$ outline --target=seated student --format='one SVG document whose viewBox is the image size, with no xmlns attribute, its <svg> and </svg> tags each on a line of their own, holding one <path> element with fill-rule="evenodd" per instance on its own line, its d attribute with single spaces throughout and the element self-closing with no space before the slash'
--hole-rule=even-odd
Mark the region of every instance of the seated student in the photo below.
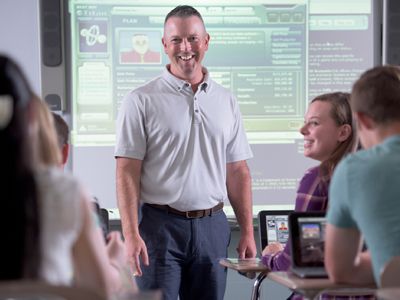
<svg viewBox="0 0 400 300">
<path fill-rule="evenodd" d="M 365 149 L 350 156 L 340 163 L 334 174 L 329 192 L 330 202 L 327 218 L 325 261 L 326 267 L 331 280 L 337 282 L 361 284 L 374 282 L 379 285 L 380 272 L 385 264 L 394 256 L 400 255 L 400 204 L 399 200 L 400 190 L 400 69 L 396 66 L 379 66 L 365 72 L 354 84 L 351 96 L 351 105 L 357 121 L 361 144 Z M 359 247 L 362 234 L 369 251 L 360 253 Z"/>
<path fill-rule="evenodd" d="M 68 160 L 69 154 L 69 127 L 65 120 L 57 113 L 51 112 L 56 133 L 59 152 L 61 155 L 61 161 L 62 162 L 58 164 L 63 170 Z M 103 236 L 107 239 L 108 231 L 109 226 L 105 219 L 101 215 L 101 209 L 97 198 L 93 196 L 92 201 L 93 208 L 97 216 L 100 223 L 100 228 L 101 226 Z M 48 108 L 43 102 L 41 103 L 45 106 L 44 110 L 48 111 L 48 114 L 51 114 Z M 44 141 L 43 145 L 47 145 Z M 48 119 L 46 117 L 42 119 Z M 44 129 L 46 126 L 44 123 Z"/>
<path fill-rule="evenodd" d="M 339 161 L 347 154 L 353 151 L 356 146 L 356 134 L 352 119 L 352 115 L 349 103 L 349 94 L 337 92 L 318 96 L 312 100 L 305 116 L 305 123 L 300 131 L 304 138 L 304 155 L 321 162 L 318 166 L 312 168 L 307 170 L 300 182 L 297 192 L 295 207 L 295 211 L 325 211 L 328 204 L 328 187 L 330 179 L 334 169 Z M 275 271 L 285 271 L 289 269 L 291 264 L 290 246 L 288 243 L 284 249 L 280 243 L 272 243 L 263 250 L 262 262 Z"/>
<path fill-rule="evenodd" d="M 68 125 L 65 121 L 59 114 L 52 112 L 53 117 L 54 119 L 54 123 L 57 135 L 58 145 L 62 155 L 61 164 L 62 168 L 65 168 L 64 167 L 67 162 L 69 154 L 69 129 Z"/>
<path fill-rule="evenodd" d="M 35 116 L 34 129 L 31 130 L 31 137 L 34 144 L 33 150 L 34 148 L 36 159 L 36 163 L 38 167 L 56 167 L 61 165 L 62 158 L 58 146 L 58 138 L 55 129 L 54 119 L 46 103 L 41 100 L 38 96 L 34 95 L 32 101 L 33 112 Z"/>
<path fill-rule="evenodd" d="M 16 64 L 7 57 L 0 55 L 0 144 L 0 181 L 2 185 L 2 204 L 7 213 L 2 216 L 0 223 L 1 228 L 13 228 L 3 232 L 2 236 L 0 280 L 14 280 L 23 279 L 44 280 L 53 284 L 69 285 L 74 284 L 92 289 L 104 295 L 110 296 L 120 290 L 122 284 L 119 273 L 127 264 L 124 244 L 116 236 L 112 237 L 113 242 L 106 247 L 99 231 L 92 220 L 88 197 L 78 183 L 71 177 L 62 173 L 58 169 L 46 167 L 40 159 L 57 159 L 57 154 L 53 157 L 41 156 L 37 142 L 40 132 L 38 121 L 38 108 L 26 79 Z"/>
<path fill-rule="evenodd" d="M 63 159 L 67 160 L 69 158 L 63 156 L 69 152 L 67 151 L 59 151 L 64 148 L 59 148 L 60 137 L 55 133 L 57 132 L 55 124 L 56 119 L 49 109 L 46 103 L 42 101 L 36 96 L 33 98 L 36 116 L 37 126 L 35 131 L 37 137 L 33 139 L 37 142 L 36 148 L 38 151 L 37 155 L 38 159 L 38 167 L 45 167 L 52 168 L 65 165 L 61 163 Z M 123 243 L 119 232 L 114 232 L 108 233 L 106 229 L 106 224 L 102 224 L 99 213 L 100 208 L 92 200 L 93 209 L 96 214 L 97 215 L 93 217 L 100 222 L 100 226 L 98 226 L 107 242 L 108 257 L 111 264 L 115 260 L 119 258 L 113 257 L 121 255 L 125 252 L 125 247 Z M 123 264 L 118 273 L 123 276 L 124 281 L 132 276 L 125 273 L 128 269 L 128 264 Z M 137 291 L 136 282 L 132 279 L 123 288 L 128 288 L 132 291 Z M 63 128 L 67 130 L 67 136 L 69 130 L 68 126 L 62 118 L 57 115 L 64 123 Z M 67 140 L 63 132 L 63 141 Z"/>
</svg>

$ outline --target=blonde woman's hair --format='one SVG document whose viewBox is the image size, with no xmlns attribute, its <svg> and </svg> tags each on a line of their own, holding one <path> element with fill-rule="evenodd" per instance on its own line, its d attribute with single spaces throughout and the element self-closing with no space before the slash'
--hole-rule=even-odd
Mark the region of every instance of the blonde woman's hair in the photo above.
<svg viewBox="0 0 400 300">
<path fill-rule="evenodd" d="M 348 138 L 344 141 L 338 144 L 338 145 L 327 160 L 323 161 L 320 166 L 320 176 L 329 180 L 330 180 L 334 170 L 340 160 L 348 154 L 353 152 L 357 149 L 358 143 L 358 138 L 355 123 L 353 119 L 352 112 L 350 105 L 350 93 L 334 92 L 332 93 L 323 94 L 314 98 L 311 103 L 318 101 L 330 103 L 331 107 L 330 113 L 337 126 L 348 124 L 351 128 L 351 132 Z"/>
<path fill-rule="evenodd" d="M 61 162 L 62 159 L 58 144 L 57 136 L 55 128 L 54 119 L 46 103 L 39 98 L 38 96 L 34 96 L 35 107 L 37 124 L 38 125 L 37 132 L 37 158 L 40 164 L 47 166 L 58 166 Z"/>
</svg>

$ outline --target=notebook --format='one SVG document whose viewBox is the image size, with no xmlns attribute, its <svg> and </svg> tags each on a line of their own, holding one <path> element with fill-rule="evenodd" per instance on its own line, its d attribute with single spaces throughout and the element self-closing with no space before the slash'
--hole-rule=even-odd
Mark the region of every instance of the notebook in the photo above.
<svg viewBox="0 0 400 300">
<path fill-rule="evenodd" d="M 292 250 L 291 252 L 292 258 L 292 272 L 302 278 L 309 278 L 328 277 L 324 266 L 324 252 L 325 230 L 326 222 L 325 213 L 319 212 L 294 212 L 289 215 L 289 220 L 290 238 Z"/>
<path fill-rule="evenodd" d="M 261 248 L 261 252 L 270 242 L 281 242 L 284 246 L 287 242 L 289 237 L 288 220 L 288 215 L 293 211 L 289 210 L 263 210 L 258 213 L 259 237 Z"/>
</svg>

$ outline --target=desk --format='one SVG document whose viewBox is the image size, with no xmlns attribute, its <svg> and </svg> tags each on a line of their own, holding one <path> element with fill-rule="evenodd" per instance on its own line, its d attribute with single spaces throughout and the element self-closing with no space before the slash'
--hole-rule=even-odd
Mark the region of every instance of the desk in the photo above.
<svg viewBox="0 0 400 300">
<path fill-rule="evenodd" d="M 396 300 L 400 299 L 400 288 L 383 288 L 377 290 L 377 295 L 379 299 L 384 300 Z"/>
<path fill-rule="evenodd" d="M 250 279 L 254 278 L 253 274 L 255 275 L 259 273 L 254 283 L 251 296 L 251 300 L 260 300 L 260 290 L 262 281 L 267 277 L 267 275 L 270 271 L 262 262 L 259 258 L 247 259 L 241 259 L 225 258 L 227 259 L 222 259 L 218 262 L 223 266 L 237 271 L 246 277 Z"/>
<path fill-rule="evenodd" d="M 162 295 L 161 291 L 157 290 L 155 291 L 145 291 L 134 294 L 132 293 L 124 293 L 120 295 L 117 296 L 117 299 L 120 300 L 162 300 Z"/>
<path fill-rule="evenodd" d="M 317 296 L 322 292 L 329 292 L 329 294 L 342 295 L 370 295 L 375 293 L 375 286 L 359 286 L 357 287 L 344 284 L 337 284 L 333 283 L 327 278 L 301 278 L 289 272 L 270 272 L 267 274 L 267 278 L 292 290 L 303 295 L 307 299 L 313 299 Z"/>
<path fill-rule="evenodd" d="M 332 282 L 327 278 L 301 278 L 289 272 L 275 272 L 271 271 L 264 265 L 262 263 L 260 259 L 236 259 L 227 258 L 219 260 L 219 263 L 223 266 L 237 271 L 252 279 L 255 277 L 245 275 L 248 274 L 254 274 L 258 273 L 257 277 L 254 283 L 251 296 L 251 300 L 259 300 L 261 284 L 265 278 L 267 278 L 274 282 L 286 287 L 295 292 L 303 295 L 307 299 L 313 299 L 322 292 L 328 293 L 331 295 L 341 296 L 356 295 L 370 295 L 375 293 L 376 286 L 357 286 L 345 284 L 336 284 Z M 400 299 L 400 297 L 395 298 L 388 298 L 388 300 L 396 299 Z M 398 291 L 400 296 L 400 288 Z"/>
<path fill-rule="evenodd" d="M 261 271 L 259 275 L 257 277 L 254 283 L 251 296 L 251 300 L 259 300 L 260 298 L 261 293 L 260 292 L 261 284 L 263 281 L 267 276 L 270 271 L 268 268 L 267 270 L 263 271 Z"/>
</svg>

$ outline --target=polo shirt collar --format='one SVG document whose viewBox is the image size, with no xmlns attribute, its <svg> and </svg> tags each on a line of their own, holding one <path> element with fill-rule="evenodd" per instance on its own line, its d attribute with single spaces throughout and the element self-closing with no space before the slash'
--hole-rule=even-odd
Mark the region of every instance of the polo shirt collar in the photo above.
<svg viewBox="0 0 400 300">
<path fill-rule="evenodd" d="M 169 66 L 171 65 L 167 65 L 163 73 L 162 77 L 170 84 L 176 88 L 176 90 L 180 91 L 191 84 L 186 81 L 178 78 L 169 72 Z M 203 82 L 199 85 L 199 89 L 202 91 L 206 92 L 209 90 L 210 84 L 210 77 L 207 68 L 203 67 L 202 66 L 202 71 L 204 75 L 204 77 Z"/>
</svg>

